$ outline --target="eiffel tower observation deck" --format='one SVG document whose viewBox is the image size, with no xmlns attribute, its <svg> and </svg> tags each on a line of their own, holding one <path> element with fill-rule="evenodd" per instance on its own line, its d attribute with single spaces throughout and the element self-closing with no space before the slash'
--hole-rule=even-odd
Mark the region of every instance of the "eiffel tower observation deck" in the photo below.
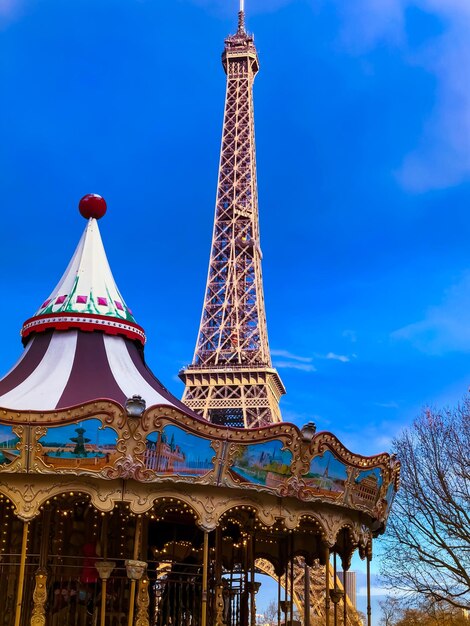
<svg viewBox="0 0 470 626">
<path fill-rule="evenodd" d="M 253 36 L 246 31 L 244 0 L 240 1 L 237 32 L 226 39 L 222 60 L 227 77 L 227 84 L 214 227 L 206 290 L 200 326 L 192 364 L 179 373 L 185 385 L 183 402 L 205 418 L 217 424 L 249 428 L 264 426 L 282 421 L 279 405 L 280 398 L 286 391 L 277 371 L 272 366 L 268 340 L 261 265 L 262 256 L 259 229 L 253 99 L 253 82 L 259 70 L 259 62 Z"/>
</svg>

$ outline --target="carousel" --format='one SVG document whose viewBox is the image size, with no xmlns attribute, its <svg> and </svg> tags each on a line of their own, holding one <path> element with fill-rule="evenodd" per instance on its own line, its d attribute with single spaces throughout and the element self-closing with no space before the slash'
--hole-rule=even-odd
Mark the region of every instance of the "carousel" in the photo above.
<svg viewBox="0 0 470 626">
<path fill-rule="evenodd" d="M 88 224 L 61 281 L 21 330 L 24 351 L 20 359 L 0 382 L 0 573 L 0 626 L 255 626 L 260 571 L 277 580 L 275 624 L 334 625 L 360 623 L 337 574 L 348 569 L 355 550 L 367 561 L 369 583 L 368 622 L 370 626 L 370 566 L 374 539 L 383 532 L 399 479 L 399 463 L 387 453 L 368 458 L 349 452 L 331 432 L 317 432 L 312 422 L 300 429 L 288 422 L 251 430 L 212 425 L 182 404 L 155 378 L 144 360 L 145 335 L 117 288 L 106 257 L 97 222 L 106 213 L 105 201 L 91 194 L 80 201 L 80 210 Z"/>
</svg>

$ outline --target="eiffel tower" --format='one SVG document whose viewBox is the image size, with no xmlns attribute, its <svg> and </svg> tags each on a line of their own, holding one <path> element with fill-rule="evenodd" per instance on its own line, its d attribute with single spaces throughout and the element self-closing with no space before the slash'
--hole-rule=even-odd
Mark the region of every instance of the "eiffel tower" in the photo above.
<svg viewBox="0 0 470 626">
<path fill-rule="evenodd" d="M 222 61 L 227 77 L 227 83 L 214 229 L 205 297 L 197 342 L 192 364 L 178 374 L 185 384 L 183 402 L 195 411 L 214 423 L 237 427 L 254 428 L 282 421 L 279 405 L 280 398 L 286 391 L 277 371 L 272 366 L 268 342 L 261 265 L 262 257 L 259 230 L 253 101 L 253 83 L 259 69 L 259 62 L 253 36 L 246 31 L 245 22 L 244 0 L 240 0 L 237 33 L 226 38 Z"/>
<path fill-rule="evenodd" d="M 222 61 L 227 77 L 227 85 L 214 228 L 205 297 L 196 347 L 192 363 L 178 374 L 185 384 L 182 402 L 214 423 L 242 428 L 258 427 L 282 421 L 278 402 L 285 389 L 277 371 L 272 366 L 268 340 L 262 281 L 258 210 L 253 100 L 253 84 L 260 67 L 253 36 L 246 32 L 244 0 L 240 0 L 237 33 L 226 38 Z M 311 626 L 325 619 L 323 592 L 324 586 L 324 569 L 318 565 L 306 569 L 303 559 L 297 556 L 284 584 L 293 591 L 294 603 L 305 617 L 305 602 L 312 620 L 304 618 L 304 625 Z M 273 565 L 263 559 L 258 559 L 257 570 L 277 579 Z M 343 622 L 350 626 L 359 626 L 361 622 L 348 598 L 349 613 Z M 331 587 L 335 578 L 330 567 Z M 344 589 L 338 579 L 338 588 Z"/>
</svg>

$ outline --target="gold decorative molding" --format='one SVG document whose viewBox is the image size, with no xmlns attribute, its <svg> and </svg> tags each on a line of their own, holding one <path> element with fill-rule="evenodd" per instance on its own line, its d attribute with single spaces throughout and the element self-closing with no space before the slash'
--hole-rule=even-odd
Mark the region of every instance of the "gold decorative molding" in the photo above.
<svg viewBox="0 0 470 626">
<path fill-rule="evenodd" d="M 218 584 L 216 587 L 215 598 L 215 626 L 225 626 L 224 615 L 224 608 L 225 604 L 224 599 L 224 588 L 222 584 Z"/>
<path fill-rule="evenodd" d="M 14 503 L 17 516 L 24 520 L 33 519 L 47 500 L 65 491 L 82 491 L 89 496 L 94 507 L 102 512 L 111 511 L 117 501 L 125 501 L 134 514 L 146 514 L 164 497 L 180 498 L 192 510 L 198 525 L 207 530 L 213 529 L 226 511 L 237 506 L 253 507 L 262 525 L 271 526 L 282 517 L 286 528 L 296 529 L 303 514 L 315 514 L 329 543 L 333 542 L 340 521 L 351 519 L 351 511 L 363 516 L 366 526 L 382 529 L 385 524 L 393 494 L 398 484 L 400 467 L 395 458 L 387 454 L 365 457 L 349 452 L 332 433 L 309 431 L 308 437 L 293 424 L 281 423 L 258 429 L 229 429 L 186 414 L 176 407 L 160 406 L 149 407 L 140 417 L 129 417 L 122 406 L 110 401 L 99 401 L 65 410 L 46 413 L 0 411 L 0 424 L 8 425 L 19 439 L 17 444 L 18 456 L 2 468 L 0 476 L 0 491 Z M 111 428 L 116 434 L 116 444 L 95 469 L 92 463 L 48 465 L 40 439 L 47 434 L 48 428 L 74 424 L 90 419 L 98 420 L 104 428 Z M 191 475 L 174 471 L 159 471 L 146 466 L 147 438 L 152 432 L 164 433 L 167 426 L 176 427 L 188 435 L 201 438 L 213 451 L 211 466 L 205 471 Z M 283 470 L 261 484 L 239 473 L 238 456 L 271 449 L 271 443 L 290 461 L 283 461 Z M 312 460 L 327 453 L 344 466 L 345 476 L 341 488 L 320 488 L 311 484 Z"/>
<path fill-rule="evenodd" d="M 47 599 L 47 570 L 39 568 L 35 574 L 35 586 L 33 594 L 33 606 L 30 624 L 30 626 L 45 626 L 46 622 L 46 618 L 45 607 Z"/>
<path fill-rule="evenodd" d="M 138 585 L 137 600 L 137 612 L 136 617 L 135 626 L 149 626 L 149 607 L 150 603 L 149 592 L 149 580 L 147 576 L 143 576 L 139 581 Z"/>
<path fill-rule="evenodd" d="M 19 453 L 7 464 L 0 465 L 0 473 L 23 473 L 28 471 L 29 446 L 28 441 L 28 430 L 22 424 L 10 424 L 7 425 L 12 429 L 12 433 L 18 437 L 18 441 L 15 446 L 15 450 Z"/>
</svg>

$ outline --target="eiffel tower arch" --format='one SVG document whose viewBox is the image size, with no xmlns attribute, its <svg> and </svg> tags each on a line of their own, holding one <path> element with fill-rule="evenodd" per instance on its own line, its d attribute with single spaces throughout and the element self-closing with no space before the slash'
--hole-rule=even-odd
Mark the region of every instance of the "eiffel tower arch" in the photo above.
<svg viewBox="0 0 470 626">
<path fill-rule="evenodd" d="M 265 559 L 257 559 L 256 564 L 257 571 L 279 581 L 279 598 L 288 593 L 292 593 L 293 602 L 297 609 L 298 613 L 303 619 L 304 626 L 309 622 L 309 626 L 319 626 L 325 624 L 325 568 L 316 562 L 313 566 L 307 566 L 303 558 L 295 558 L 291 570 L 284 576 L 278 577 L 272 563 Z M 346 615 L 336 616 L 342 626 L 362 626 L 362 622 L 344 587 L 339 578 L 334 576 L 334 568 L 330 564 L 329 571 L 329 581 L 330 589 L 334 589 L 336 580 L 336 589 L 341 593 L 346 594 Z M 334 624 L 334 615 L 335 609 L 333 604 L 330 609 L 330 621 Z M 305 601 L 308 596 L 308 618 Z"/>
</svg>

